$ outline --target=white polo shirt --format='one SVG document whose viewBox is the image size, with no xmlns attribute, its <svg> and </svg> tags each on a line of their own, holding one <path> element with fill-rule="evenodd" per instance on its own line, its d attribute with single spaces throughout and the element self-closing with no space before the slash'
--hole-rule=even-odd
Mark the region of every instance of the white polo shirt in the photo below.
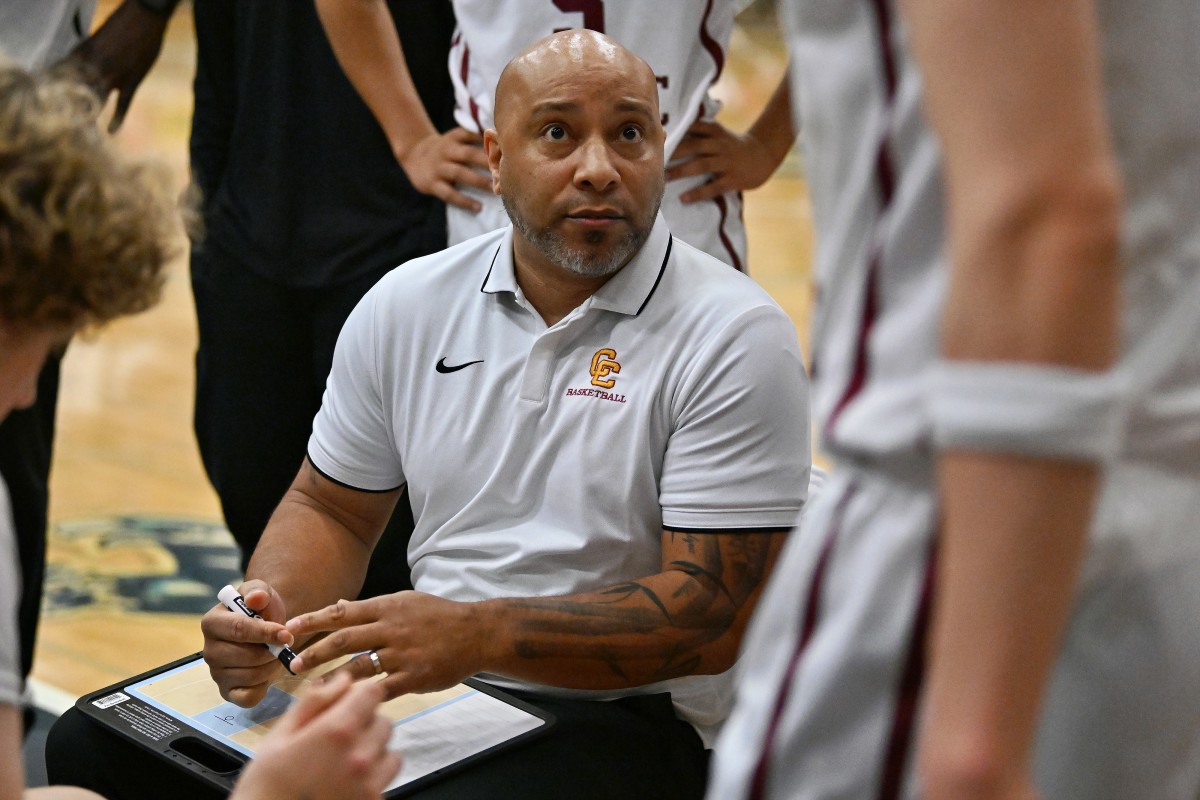
<svg viewBox="0 0 1200 800">
<path fill-rule="evenodd" d="M 791 528 L 806 497 L 810 459 L 806 378 L 794 328 L 785 313 L 751 280 L 671 236 L 660 216 L 641 251 L 594 295 L 550 328 L 519 291 L 513 268 L 511 226 L 402 265 L 378 283 L 350 315 L 339 339 L 326 392 L 309 445 L 310 460 L 324 475 L 352 487 L 375 492 L 407 485 L 416 523 L 408 552 L 414 584 L 419 590 L 464 602 L 506 596 L 552 596 L 592 590 L 661 571 L 661 529 L 722 531 Z M 719 721 L 726 711 L 723 689 L 718 708 L 688 715 L 702 724 Z"/>
</svg>

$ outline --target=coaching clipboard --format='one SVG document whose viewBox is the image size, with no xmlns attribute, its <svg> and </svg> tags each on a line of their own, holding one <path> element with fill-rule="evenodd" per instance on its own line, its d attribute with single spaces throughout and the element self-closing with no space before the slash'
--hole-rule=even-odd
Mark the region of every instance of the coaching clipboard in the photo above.
<svg viewBox="0 0 1200 800">
<path fill-rule="evenodd" d="M 227 790 L 233 786 L 243 765 L 256 754 L 259 743 L 294 700 L 305 692 L 314 677 L 337 666 L 338 661 L 303 675 L 279 680 L 256 707 L 245 709 L 223 700 L 200 654 L 195 654 L 81 697 L 75 705 L 85 715 L 212 785 Z M 381 705 L 379 711 L 393 722 L 393 732 L 389 747 L 403 751 L 405 763 L 385 792 L 386 797 L 403 797 L 450 773 L 549 731 L 555 722 L 552 715 L 481 681 L 469 679 L 445 691 L 400 696 Z"/>
</svg>

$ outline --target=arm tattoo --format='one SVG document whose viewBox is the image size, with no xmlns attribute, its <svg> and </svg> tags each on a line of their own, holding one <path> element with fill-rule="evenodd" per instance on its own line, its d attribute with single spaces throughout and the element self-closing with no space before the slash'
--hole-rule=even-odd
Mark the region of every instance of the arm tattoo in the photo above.
<svg viewBox="0 0 1200 800">
<path fill-rule="evenodd" d="M 694 674 L 704 666 L 702 647 L 724 636 L 737 622 L 744 607 L 762 583 L 770 557 L 773 534 L 715 534 L 671 533 L 672 540 L 680 543 L 688 558 L 673 560 L 665 572 L 687 577 L 680 581 L 662 580 L 659 576 L 622 583 L 601 590 L 589 599 L 532 598 L 514 602 L 533 613 L 521 623 L 515 649 L 520 657 L 530 659 L 571 658 L 602 662 L 612 674 L 626 680 L 637 662 L 643 664 L 637 671 L 648 682 Z"/>
</svg>

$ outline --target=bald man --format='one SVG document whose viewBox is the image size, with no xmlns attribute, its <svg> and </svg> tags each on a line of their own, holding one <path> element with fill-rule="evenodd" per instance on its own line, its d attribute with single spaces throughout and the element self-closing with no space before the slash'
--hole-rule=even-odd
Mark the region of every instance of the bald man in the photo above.
<svg viewBox="0 0 1200 800">
<path fill-rule="evenodd" d="M 254 706 L 284 671 L 262 643 L 308 644 L 291 667 L 303 673 L 345 654 L 369 652 L 343 668 L 361 679 L 380 673 L 388 695 L 437 690 L 474 675 L 553 712 L 558 724 L 548 736 L 434 785 L 420 797 L 700 797 L 705 789 L 706 747 L 728 712 L 730 669 L 762 583 L 805 501 L 809 467 L 807 384 L 795 332 L 788 318 L 753 281 L 672 237 L 661 217 L 664 140 L 654 75 L 643 61 L 600 34 L 573 30 L 540 41 L 513 60 L 499 84 L 497 126 L 484 137 L 491 175 L 514 224 L 393 270 L 363 299 L 343 328 L 305 462 L 257 547 L 241 592 L 265 619 L 253 622 L 217 606 L 203 620 L 206 658 L 225 698 Z M 408 555 L 416 590 L 351 603 L 385 521 L 406 492 L 416 523 Z"/>
</svg>

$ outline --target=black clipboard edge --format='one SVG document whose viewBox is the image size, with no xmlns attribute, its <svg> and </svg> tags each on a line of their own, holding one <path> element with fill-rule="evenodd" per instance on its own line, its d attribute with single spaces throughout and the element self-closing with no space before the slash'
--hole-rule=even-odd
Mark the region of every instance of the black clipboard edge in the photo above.
<svg viewBox="0 0 1200 800">
<path fill-rule="evenodd" d="M 181 731 L 154 744 L 136 735 L 125 727 L 114 723 L 106 709 L 100 709 L 93 705 L 94 701 L 117 692 L 126 693 L 129 686 L 201 659 L 203 653 L 197 652 L 81 696 L 75 703 L 76 709 L 109 732 L 140 746 L 160 759 L 184 769 L 210 785 L 226 791 L 231 790 L 248 758 L 245 754 L 229 748 L 218 740 L 202 731 L 184 725 L 183 720 L 173 719 Z M 240 765 L 235 769 L 225 772 L 217 772 L 173 749 L 171 744 L 189 738 L 198 739 L 221 755 L 234 760 Z M 145 704 L 135 698 L 139 705 Z"/>
<path fill-rule="evenodd" d="M 75 702 L 76 709 L 106 730 L 144 748 L 159 758 L 187 770 L 209 784 L 225 791 L 231 790 L 249 757 L 230 748 L 204 732 L 191 727 L 164 739 L 155 747 L 122 726 L 113 724 L 104 711 L 93 705 L 94 701 L 117 692 L 125 693 L 127 687 L 203 658 L 202 653 L 197 652 L 84 695 Z M 384 798 L 401 798 L 421 790 L 449 775 L 474 765 L 494 755 L 549 733 L 556 724 L 556 718 L 548 712 L 497 687 L 474 678 L 465 678 L 462 683 L 520 709 L 541 720 L 544 724 L 385 793 Z M 226 757 L 236 760 L 240 765 L 237 769 L 226 772 L 216 772 L 171 748 L 172 743 L 188 738 L 196 738 Z"/>
</svg>

